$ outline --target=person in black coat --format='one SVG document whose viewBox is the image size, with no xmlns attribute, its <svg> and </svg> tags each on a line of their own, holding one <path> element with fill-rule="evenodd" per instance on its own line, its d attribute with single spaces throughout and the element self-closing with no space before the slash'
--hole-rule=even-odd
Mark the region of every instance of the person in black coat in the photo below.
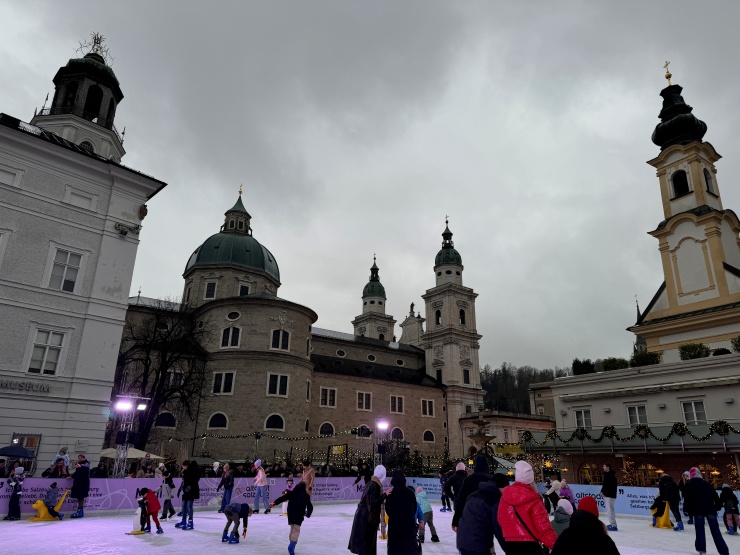
<svg viewBox="0 0 740 555">
<path fill-rule="evenodd" d="M 356 485 L 360 480 L 364 480 L 364 484 L 368 484 L 370 481 L 373 473 L 368 464 L 364 461 L 360 461 L 358 471 L 357 477 L 353 485 Z"/>
<path fill-rule="evenodd" d="M 615 509 L 615 505 L 617 494 L 618 485 L 615 473 L 608 462 L 602 465 L 603 473 L 603 477 L 602 488 L 600 492 L 606 502 L 607 516 L 609 523 L 607 530 L 612 531 L 617 531 L 617 527 Z"/>
<path fill-rule="evenodd" d="M 70 497 L 77 500 L 78 504 L 78 510 L 69 518 L 80 518 L 84 516 L 84 503 L 86 498 L 89 497 L 90 477 L 90 463 L 86 459 L 84 454 L 79 454 L 77 463 L 75 465 L 75 471 L 71 478 L 73 482 L 70 494 Z"/>
<path fill-rule="evenodd" d="M 679 507 L 680 498 L 681 494 L 678 486 L 668 474 L 663 474 L 659 481 L 659 493 L 661 498 L 669 503 L 670 509 L 676 521 L 676 524 L 674 530 L 678 531 L 684 529 L 684 527 Z"/>
<path fill-rule="evenodd" d="M 494 535 L 500 546 L 505 550 L 505 543 L 498 520 L 498 509 L 501 496 L 500 489 L 508 485 L 508 479 L 502 475 L 497 475 L 503 477 L 502 485 L 498 486 L 494 480 L 481 481 L 478 485 L 478 490 L 467 496 L 462 517 L 459 522 L 457 533 L 457 547 L 462 555 L 489 555 L 493 546 Z"/>
<path fill-rule="evenodd" d="M 693 515 L 696 536 L 695 547 L 698 552 L 706 552 L 706 541 L 704 525 L 705 519 L 709 526 L 715 545 L 720 555 L 729 555 L 729 551 L 719 528 L 717 518 L 717 511 L 721 506 L 718 494 L 710 484 L 703 479 L 698 468 L 692 467 L 690 471 L 690 479 L 684 487 L 684 506 L 689 514 Z"/>
<path fill-rule="evenodd" d="M 483 454 L 478 454 L 475 460 L 474 467 L 474 473 L 465 477 L 461 484 L 460 488 L 455 500 L 454 514 L 451 525 L 453 530 L 456 530 L 462 517 L 467 497 L 474 492 L 478 491 L 478 487 L 481 482 L 486 482 L 491 480 L 491 476 L 489 472 L 489 464 L 487 459 Z"/>
<path fill-rule="evenodd" d="M 185 530 L 194 528 L 193 521 L 193 507 L 194 501 L 200 497 L 199 482 L 201 475 L 200 469 L 196 461 L 190 461 L 186 460 L 182 462 L 182 482 L 178 491 L 178 496 L 182 491 L 182 521 L 176 524 L 176 527 Z"/>
<path fill-rule="evenodd" d="M 571 517 L 569 527 L 562 532 L 555 543 L 550 555 L 619 555 L 619 551 L 614 542 L 609 536 L 605 526 L 595 514 L 586 510 L 575 510 Z"/>
<path fill-rule="evenodd" d="M 359 555 L 377 555 L 377 533 L 380 520 L 381 505 L 385 497 L 382 488 L 382 483 L 386 476 L 386 468 L 382 465 L 378 465 L 375 469 L 371 480 L 366 486 L 361 499 L 357 507 L 353 522 L 348 548 L 351 553 Z"/>
<path fill-rule="evenodd" d="M 445 492 L 448 498 L 452 499 L 453 507 L 456 502 L 456 498 L 462 486 L 463 482 L 468 475 L 466 468 L 465 463 L 459 462 L 456 466 L 454 474 L 448 478 L 445 487 L 446 488 Z"/>
<path fill-rule="evenodd" d="M 395 470 L 391 482 L 392 489 L 388 490 L 385 503 L 385 510 L 388 517 L 388 534 L 387 555 L 416 555 L 418 551 L 417 526 L 416 520 L 417 504 L 415 494 L 406 487 L 406 479 L 404 473 L 400 470 Z"/>
<path fill-rule="evenodd" d="M 276 504 L 288 501 L 287 511 L 288 515 L 288 523 L 290 527 L 288 552 L 292 555 L 294 555 L 295 546 L 299 538 L 300 530 L 304 517 L 309 518 L 313 511 L 313 506 L 306 488 L 306 483 L 301 481 L 297 484 L 293 490 L 288 491 L 282 496 L 270 503 L 270 508 Z"/>
</svg>

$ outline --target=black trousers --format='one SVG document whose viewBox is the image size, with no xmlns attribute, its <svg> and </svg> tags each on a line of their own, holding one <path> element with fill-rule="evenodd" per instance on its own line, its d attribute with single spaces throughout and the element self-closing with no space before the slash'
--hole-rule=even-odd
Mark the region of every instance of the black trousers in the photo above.
<svg viewBox="0 0 740 555">
<path fill-rule="evenodd" d="M 543 551 L 541 546 L 535 542 L 507 542 L 505 547 L 507 555 L 542 555 Z"/>
</svg>

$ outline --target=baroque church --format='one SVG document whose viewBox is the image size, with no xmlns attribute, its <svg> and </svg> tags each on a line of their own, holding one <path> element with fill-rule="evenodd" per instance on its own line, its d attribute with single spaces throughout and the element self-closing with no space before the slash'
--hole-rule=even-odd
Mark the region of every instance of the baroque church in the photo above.
<svg viewBox="0 0 740 555">
<path fill-rule="evenodd" d="M 480 410 L 484 394 L 480 384 L 478 353 L 480 336 L 476 330 L 475 291 L 463 285 L 463 263 L 448 226 L 443 230 L 441 247 L 432 265 L 434 282 L 424 295 L 426 319 L 411 306 L 397 338 L 396 319 L 385 311 L 387 298 L 375 258 L 361 296 L 362 305 L 349 333 L 314 327 L 319 317 L 312 309 L 279 297 L 281 278 L 277 257 L 254 237 L 252 217 L 243 204 L 241 193 L 235 204 L 226 211 L 221 229 L 196 248 L 185 265 L 182 300 L 198 317 L 214 326 L 213 340 L 206 347 L 209 352 L 207 394 L 194 421 L 166 412 L 160 412 L 148 446 L 154 450 L 176 438 L 188 443 L 188 452 L 235 460 L 259 456 L 270 459 L 306 453 L 317 461 L 327 459 L 329 450 L 352 457 L 373 455 L 378 441 L 392 439 L 432 460 L 439 460 L 446 448 L 452 457 L 465 456 L 473 443 L 464 434 L 460 419 Z M 156 302 L 139 296 L 131 298 L 127 318 L 132 321 L 156 310 Z"/>
</svg>

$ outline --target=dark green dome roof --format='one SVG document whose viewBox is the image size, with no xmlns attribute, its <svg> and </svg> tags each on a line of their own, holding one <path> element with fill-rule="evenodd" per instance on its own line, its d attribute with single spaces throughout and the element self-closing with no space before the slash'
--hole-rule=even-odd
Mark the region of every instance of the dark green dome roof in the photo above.
<svg viewBox="0 0 740 555">
<path fill-rule="evenodd" d="M 386 297 L 384 286 L 378 281 L 369 281 L 366 285 L 363 290 L 363 297 L 376 296 L 382 297 Z"/>
<path fill-rule="evenodd" d="M 196 267 L 213 266 L 236 266 L 250 270 L 255 270 L 264 272 L 279 282 L 280 278 L 278 265 L 272 253 L 258 242 L 253 236 L 239 233 L 226 233 L 222 232 L 211 236 L 192 254 L 186 266 L 185 273 Z"/>
<path fill-rule="evenodd" d="M 462 265 L 462 260 L 461 256 L 454 246 L 452 239 L 453 234 L 447 226 L 442 235 L 443 237 L 442 248 L 435 257 L 435 266 L 449 264 Z"/>
<path fill-rule="evenodd" d="M 53 81 L 55 85 L 60 86 L 62 82 L 62 78 L 75 75 L 83 74 L 95 81 L 110 88 L 116 98 L 116 102 L 120 102 L 123 98 L 123 94 L 120 88 L 119 82 L 112 68 L 106 64 L 102 56 L 96 53 L 90 52 L 82 58 L 74 58 L 69 60 L 66 66 L 59 69 Z"/>
</svg>

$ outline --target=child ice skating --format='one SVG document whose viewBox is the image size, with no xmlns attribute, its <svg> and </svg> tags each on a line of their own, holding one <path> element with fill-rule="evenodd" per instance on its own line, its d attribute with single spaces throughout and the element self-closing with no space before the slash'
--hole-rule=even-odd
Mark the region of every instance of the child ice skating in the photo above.
<svg viewBox="0 0 740 555">
<path fill-rule="evenodd" d="M 740 513 L 738 503 L 738 499 L 728 484 L 723 484 L 719 499 L 724 509 L 724 518 L 730 535 L 735 535 L 738 531 L 738 526 L 740 526 Z"/>
<path fill-rule="evenodd" d="M 7 516 L 2 519 L 6 521 L 15 521 L 19 520 L 21 515 L 20 508 L 20 500 L 22 489 L 22 484 L 25 477 L 24 473 L 25 471 L 22 466 L 17 466 L 10 474 L 7 481 L 7 485 L 11 488 L 11 494 L 9 502 L 9 511 Z"/>
<path fill-rule="evenodd" d="M 292 555 L 295 555 L 295 549 L 300 533 L 301 526 L 305 515 L 309 519 L 313 511 L 313 506 L 307 491 L 305 482 L 299 482 L 294 489 L 270 503 L 271 507 L 284 501 L 288 501 L 287 514 L 290 527 L 288 552 Z"/>
<path fill-rule="evenodd" d="M 164 475 L 164 480 L 158 491 L 161 494 L 163 502 L 162 507 L 162 513 L 159 519 L 165 520 L 172 517 L 176 514 L 172 503 L 173 493 L 175 490 L 174 482 L 171 474 Z"/>
<path fill-rule="evenodd" d="M 153 519 L 156 526 L 156 534 L 164 534 L 158 518 L 158 512 L 161 508 L 161 506 L 155 492 L 146 488 L 142 488 L 140 492 L 145 503 L 146 511 L 146 515 L 145 519 L 146 525 L 142 530 L 146 532 L 151 532 L 151 519 Z M 144 511 L 142 511 L 142 520 L 144 520 Z"/>
<path fill-rule="evenodd" d="M 248 518 L 254 513 L 248 504 L 231 503 L 224 508 L 223 514 L 227 519 L 226 525 L 223 531 L 222 542 L 231 544 L 235 544 L 239 543 L 239 520 L 243 519 L 243 537 L 246 538 L 248 523 Z M 228 530 L 233 522 L 233 529 L 230 536 Z"/>
<path fill-rule="evenodd" d="M 64 514 L 59 513 L 55 510 L 55 506 L 58 500 L 58 486 L 56 482 L 53 482 L 50 486 L 45 495 L 43 502 L 49 512 L 50 516 L 58 518 L 60 521 L 64 518 Z"/>
</svg>

